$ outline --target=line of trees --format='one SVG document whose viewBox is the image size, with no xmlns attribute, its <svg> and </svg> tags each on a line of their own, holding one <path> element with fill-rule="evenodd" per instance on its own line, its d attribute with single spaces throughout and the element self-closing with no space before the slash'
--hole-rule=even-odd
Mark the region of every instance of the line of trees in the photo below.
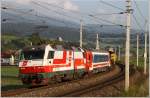
<svg viewBox="0 0 150 98">
<path fill-rule="evenodd" d="M 39 33 L 35 32 L 37 33 L 32 33 L 32 34 L 25 37 L 19 37 L 12 35 L 1 35 L 3 36 L 2 39 L 2 51 L 12 50 L 16 50 L 21 49 L 24 47 L 30 46 L 33 45 L 33 46 L 36 45 L 48 44 L 55 45 L 62 45 L 66 47 L 74 46 L 78 47 L 79 45 L 79 43 L 77 42 L 67 42 L 56 40 L 58 39 L 53 40 L 47 39 L 40 37 Z M 12 38 L 13 36 L 13 40 Z"/>
</svg>

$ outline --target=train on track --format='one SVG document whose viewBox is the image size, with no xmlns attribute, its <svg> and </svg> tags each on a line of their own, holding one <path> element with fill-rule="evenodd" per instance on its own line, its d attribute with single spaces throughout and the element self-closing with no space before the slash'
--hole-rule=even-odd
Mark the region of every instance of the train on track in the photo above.
<svg viewBox="0 0 150 98">
<path fill-rule="evenodd" d="M 54 80 L 60 81 L 60 82 L 64 79 L 69 79 L 77 77 L 81 77 L 90 73 L 96 73 L 110 69 L 111 65 L 111 61 L 110 54 L 109 52 L 101 52 L 95 51 L 85 50 L 81 48 L 74 48 L 68 49 L 52 47 L 51 45 L 44 45 L 46 46 L 41 46 L 23 49 L 20 54 L 19 71 L 19 75 L 23 83 L 24 84 L 33 86 L 36 85 L 44 85 L 49 83 L 49 81 Z"/>
</svg>

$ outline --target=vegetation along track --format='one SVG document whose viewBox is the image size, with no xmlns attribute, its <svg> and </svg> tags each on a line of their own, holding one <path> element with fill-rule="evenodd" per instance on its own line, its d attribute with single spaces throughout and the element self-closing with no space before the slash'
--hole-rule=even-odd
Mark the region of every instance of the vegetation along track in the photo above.
<svg viewBox="0 0 150 98">
<path fill-rule="evenodd" d="M 66 97 L 77 97 L 83 94 L 85 94 L 91 91 L 97 90 L 107 86 L 118 82 L 124 79 L 125 77 L 125 65 L 121 64 L 118 63 L 117 65 L 121 68 L 120 73 L 108 79 L 101 81 L 100 82 L 100 83 L 93 85 L 89 85 L 88 87 L 81 89 L 78 90 L 73 92 L 67 93 L 61 96 Z M 131 74 L 132 76 L 135 71 L 133 67 L 135 66 L 131 66 L 130 71 L 130 76 Z"/>
</svg>

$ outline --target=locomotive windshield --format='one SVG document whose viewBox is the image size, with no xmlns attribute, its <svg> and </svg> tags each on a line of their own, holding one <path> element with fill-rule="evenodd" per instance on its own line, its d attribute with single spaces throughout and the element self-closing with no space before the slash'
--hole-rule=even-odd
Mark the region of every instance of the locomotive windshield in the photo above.
<svg viewBox="0 0 150 98">
<path fill-rule="evenodd" d="M 43 59 L 44 55 L 44 50 L 38 50 L 34 51 L 33 50 L 29 51 L 22 51 L 21 55 L 20 56 L 20 60 L 24 60 L 22 59 L 26 60 L 39 59 Z"/>
<path fill-rule="evenodd" d="M 109 60 L 108 55 L 94 55 L 93 62 L 95 63 L 108 61 Z"/>
</svg>

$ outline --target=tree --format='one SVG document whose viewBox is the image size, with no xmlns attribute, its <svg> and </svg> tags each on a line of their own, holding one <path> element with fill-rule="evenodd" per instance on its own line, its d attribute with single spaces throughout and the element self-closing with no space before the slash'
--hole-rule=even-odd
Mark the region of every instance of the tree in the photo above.
<svg viewBox="0 0 150 98">
<path fill-rule="evenodd" d="M 31 41 L 33 45 L 38 45 L 42 43 L 42 41 L 40 37 L 38 32 L 34 33 L 31 33 L 33 34 L 29 36 L 29 41 Z"/>
</svg>

